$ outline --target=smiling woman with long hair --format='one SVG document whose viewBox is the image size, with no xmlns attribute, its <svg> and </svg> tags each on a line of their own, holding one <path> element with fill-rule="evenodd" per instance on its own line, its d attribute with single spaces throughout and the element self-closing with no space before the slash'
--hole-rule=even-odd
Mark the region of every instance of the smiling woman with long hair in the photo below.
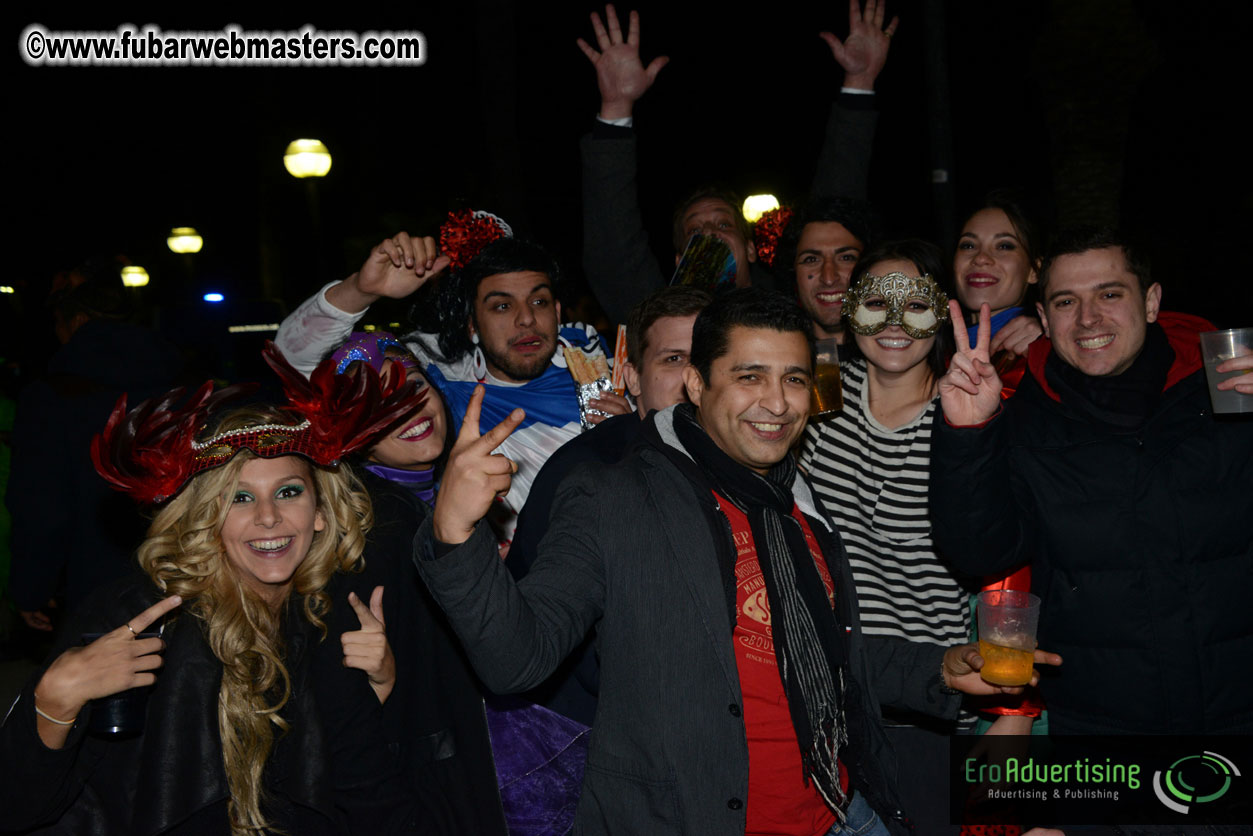
<svg viewBox="0 0 1253 836">
<path fill-rule="evenodd" d="M 366 678 L 327 638 L 328 614 L 347 603 L 331 593 L 336 576 L 359 570 L 373 516 L 368 494 L 341 457 L 417 406 L 413 386 L 383 386 L 368 372 L 339 379 L 324 374 L 292 396 L 293 408 L 244 407 L 208 422 L 214 400 L 207 384 L 181 409 L 172 409 L 177 393 L 126 413 L 123 400 L 92 448 L 98 470 L 116 487 L 159 507 L 137 557 L 142 573 L 104 589 L 80 610 L 50 659 L 11 708 L 0 731 L 0 804 L 6 829 L 44 827 L 55 833 L 264 833 L 323 834 L 406 832 L 418 820 L 382 731 L 381 704 Z M 106 698 L 134 695 L 143 688 L 141 717 L 120 735 L 100 737 L 92 716 L 106 711 Z"/>
<path fill-rule="evenodd" d="M 296 455 L 264 460 L 243 449 L 225 466 L 204 473 L 157 514 L 138 553 L 139 565 L 159 589 L 183 599 L 183 608 L 201 623 L 213 655 L 223 663 L 218 712 L 224 764 L 231 795 L 231 819 L 250 831 L 266 826 L 260 803 L 262 771 L 277 735 L 291 731 L 281 712 L 291 698 L 292 678 L 284 659 L 281 623 L 289 603 L 309 625 L 324 633 L 323 617 L 331 606 L 326 590 L 334 574 L 359 568 L 365 535 L 372 522 L 371 504 L 357 478 L 346 468 L 331 470 L 314 466 Z M 292 417 L 274 409 L 250 408 L 231 412 L 219 426 L 219 432 L 290 421 Z M 249 559 L 263 564 L 271 576 L 263 580 L 248 564 Z M 282 558 L 265 546 L 287 538 Z"/>
</svg>

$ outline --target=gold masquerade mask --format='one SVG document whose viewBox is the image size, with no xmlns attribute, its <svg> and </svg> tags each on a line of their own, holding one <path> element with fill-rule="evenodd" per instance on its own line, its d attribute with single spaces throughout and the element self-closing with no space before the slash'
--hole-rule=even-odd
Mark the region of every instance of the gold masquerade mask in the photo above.
<svg viewBox="0 0 1253 836">
<path fill-rule="evenodd" d="M 935 335 L 942 324 L 948 321 L 948 298 L 928 273 L 920 277 L 910 277 L 898 271 L 883 276 L 863 275 L 847 294 L 844 308 L 852 312 L 848 319 L 849 328 L 857 334 L 865 336 L 876 335 L 890 325 L 898 325 L 912 339 L 924 339 Z"/>
</svg>

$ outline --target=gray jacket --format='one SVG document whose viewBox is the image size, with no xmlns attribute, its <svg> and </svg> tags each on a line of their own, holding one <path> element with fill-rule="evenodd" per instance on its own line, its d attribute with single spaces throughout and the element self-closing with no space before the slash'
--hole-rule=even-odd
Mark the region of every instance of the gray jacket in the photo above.
<svg viewBox="0 0 1253 836">
<path fill-rule="evenodd" d="M 541 683 L 595 624 L 601 667 L 600 695 L 575 828 L 579 833 L 720 834 L 745 832 L 749 761 L 732 630 L 707 513 L 714 496 L 704 495 L 653 445 L 669 430 L 669 409 L 649 419 L 644 441 L 619 464 L 580 467 L 562 484 L 537 561 L 524 579 L 516 583 L 498 555 L 492 533 L 482 524 L 465 544 L 438 556 L 428 521 L 415 542 L 418 569 L 464 643 L 474 667 L 490 690 L 520 692 Z M 846 706 L 851 743 L 840 753 L 855 787 L 895 829 L 902 817 L 893 788 L 896 765 L 879 725 L 879 701 L 951 718 L 960 700 L 939 690 L 943 647 L 861 636 L 850 596 L 852 676 Z M 840 541 L 800 477 L 795 495 L 800 509 Z M 828 560 L 839 594 L 854 590 L 841 544 Z M 860 686 L 873 682 L 873 693 Z"/>
</svg>

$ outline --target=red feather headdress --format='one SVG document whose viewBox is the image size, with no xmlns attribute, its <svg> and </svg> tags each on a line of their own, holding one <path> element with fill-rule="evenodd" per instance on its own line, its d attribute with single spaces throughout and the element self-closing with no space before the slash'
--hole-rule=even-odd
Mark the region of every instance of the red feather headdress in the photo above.
<svg viewBox="0 0 1253 836">
<path fill-rule="evenodd" d="M 417 380 L 405 381 L 402 367 L 393 366 L 394 375 L 385 385 L 374 370 L 364 363 L 341 375 L 336 375 L 333 360 L 324 361 L 307 380 L 287 362 L 272 342 L 267 342 L 262 355 L 280 380 L 288 400 L 287 408 L 300 419 L 294 423 L 265 424 L 221 432 L 200 441 L 196 437 L 207 424 L 210 413 L 224 402 L 255 389 L 255 385 L 231 386 L 214 393 L 212 381 L 204 383 L 182 407 L 173 408 L 186 392 L 181 387 L 160 398 L 147 400 L 128 413 L 126 395 L 121 396 L 103 431 L 92 440 L 91 457 L 98 472 L 110 485 L 144 503 L 162 503 L 178 493 L 191 478 L 206 470 L 222 465 L 244 448 L 263 459 L 295 454 L 325 466 L 336 464 L 342 456 L 368 445 L 378 434 L 421 407 L 426 397 Z"/>
<path fill-rule="evenodd" d="M 765 212 L 754 225 L 754 242 L 757 258 L 771 268 L 777 255 L 778 243 L 794 212 L 792 208 L 784 206 Z"/>
<path fill-rule="evenodd" d="M 450 211 L 447 219 L 441 226 L 439 232 L 439 248 L 441 253 L 447 255 L 454 270 L 462 269 L 488 244 L 500 238 L 508 238 L 513 236 L 512 230 L 504 220 L 492 213 L 481 210 L 466 209 L 458 211 Z"/>
</svg>

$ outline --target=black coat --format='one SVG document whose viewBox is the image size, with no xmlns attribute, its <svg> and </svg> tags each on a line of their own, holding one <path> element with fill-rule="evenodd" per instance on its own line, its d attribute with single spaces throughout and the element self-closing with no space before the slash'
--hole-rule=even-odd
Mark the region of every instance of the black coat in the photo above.
<svg viewBox="0 0 1253 836">
<path fill-rule="evenodd" d="M 939 420 L 933 446 L 931 500 L 935 539 L 949 560 L 965 571 L 992 575 L 1031 558 L 1034 590 L 1043 600 L 1038 645 L 1064 656 L 1062 668 L 1043 677 L 1042 690 L 1050 712 L 1050 731 L 1064 733 L 1253 733 L 1253 552 L 1253 422 L 1214 417 L 1199 364 L 1196 331 L 1205 324 L 1191 317 L 1163 312 L 1160 319 L 1177 356 L 1164 392 L 1142 425 L 1131 430 L 1103 423 L 1053 391 L 1043 373 L 1047 342 L 1032 350 L 1030 372 L 1001 414 L 981 429 L 955 429 Z"/>
<path fill-rule="evenodd" d="M 430 512 L 425 505 L 403 488 L 358 467 L 372 499 L 375 520 L 365 551 L 365 568 L 360 574 L 338 575 L 330 590 L 335 605 L 329 620 L 332 636 L 361 627 L 346 598 L 350 590 L 367 603 L 375 586 L 384 585 L 383 605 L 388 637 L 396 659 L 398 681 L 384 708 L 384 733 L 391 749 L 400 756 L 407 784 L 423 811 L 423 833 L 505 835 L 506 828 L 480 689 L 457 639 L 420 578 L 412 561 L 414 534 Z"/>
<path fill-rule="evenodd" d="M 481 698 L 459 650 L 417 576 L 410 558 L 414 534 L 426 509 L 406 492 L 366 473 L 376 520 L 367 542 L 362 572 L 334 575 L 327 591 L 332 603 L 326 641 L 301 617 L 289 618 L 284 629 L 293 697 L 282 713 L 293 729 L 274 746 L 263 780 L 275 803 L 265 810 L 275 824 L 289 834 L 505 834 Z M 88 707 L 62 750 L 48 751 L 37 738 L 32 696 L 42 670 L 33 677 L 0 726 L 0 831 L 48 825 L 47 833 L 100 834 L 227 834 L 226 785 L 216 715 L 221 669 L 194 619 L 179 615 L 166 629 L 165 664 L 150 697 L 145 734 L 129 741 L 107 741 L 84 735 Z M 385 707 L 380 707 L 363 673 L 342 666 L 341 634 L 361 627 L 346 597 L 351 590 L 367 602 L 374 586 L 384 584 L 384 617 L 397 664 L 397 683 Z M 51 658 L 76 642 L 81 633 L 113 630 L 159 598 L 146 578 L 136 575 L 94 596 L 66 631 Z"/>
<path fill-rule="evenodd" d="M 561 485 L 539 559 L 521 582 L 515 582 L 500 560 L 489 527 L 481 523 L 469 540 L 450 550 L 435 543 L 429 522 L 414 543 L 420 572 L 470 650 L 471 659 L 488 686 L 499 693 L 525 691 L 542 682 L 595 623 L 601 666 L 599 701 L 575 824 L 577 833 L 743 833 L 750 761 L 726 588 L 709 523 L 713 494 L 695 487 L 661 450 L 646 442 L 615 466 L 583 466 Z M 850 741 L 841 753 L 853 784 L 898 834 L 904 828 L 895 790 L 896 760 L 880 727 L 880 701 L 938 716 L 954 717 L 960 700 L 941 691 L 940 668 L 945 647 L 860 635 L 855 596 L 837 593 L 843 624 L 850 625 L 850 668 L 845 705 Z M 854 589 L 838 534 L 815 504 L 806 480 L 796 479 L 797 500 L 822 543 L 837 590 Z M 652 425 L 670 421 L 672 409 L 650 416 L 642 433 L 649 438 Z"/>
<path fill-rule="evenodd" d="M 165 663 L 149 696 L 143 734 L 124 740 L 100 739 L 85 733 L 92 706 L 85 706 L 63 749 L 48 750 L 37 737 L 33 699 L 41 668 L 10 708 L 0 731 L 0 828 L 54 834 L 147 836 L 151 834 L 228 834 L 227 785 L 216 714 L 222 666 L 212 654 L 199 622 L 185 613 L 171 617 L 165 628 Z M 284 626 L 286 664 L 291 678 L 292 696 L 281 713 L 292 729 L 276 739 L 263 779 L 271 801 L 263 808 L 273 823 L 289 833 L 314 834 L 414 832 L 421 818 L 414 802 L 407 797 L 398 760 L 382 736 L 382 711 L 362 672 L 323 663 L 318 655 L 338 652 L 337 643 L 324 643 L 293 602 Z M 112 631 L 161 597 L 146 577 L 135 575 L 106 587 L 85 603 L 56 646 L 52 658 L 78 642 L 82 633 Z"/>
<path fill-rule="evenodd" d="M 626 323 L 631 308 L 651 293 L 666 286 L 675 266 L 667 259 L 659 265 L 648 239 L 641 216 L 636 186 L 636 139 L 633 129 L 611 125 L 596 120 L 592 132 L 581 140 L 583 184 L 583 266 L 590 287 L 612 322 Z M 873 96 L 842 94 L 830 111 L 811 191 L 814 197 L 839 195 L 864 200 L 867 193 L 867 180 L 877 118 Z M 749 266 L 753 287 L 779 289 L 770 270 L 755 262 Z M 783 272 L 790 276 L 790 267 Z"/>
<path fill-rule="evenodd" d="M 538 556 L 539 544 L 548 529 L 554 499 L 561 483 L 575 468 L 586 462 L 609 464 L 619 461 L 639 434 L 643 423 L 634 412 L 613 417 L 566 443 L 551 456 L 534 480 L 525 505 L 520 513 L 506 563 L 515 580 L 524 577 Z M 528 698 L 589 727 L 593 723 L 599 686 L 599 667 L 592 644 L 594 636 L 590 634 L 545 683 L 527 694 Z"/>
</svg>

